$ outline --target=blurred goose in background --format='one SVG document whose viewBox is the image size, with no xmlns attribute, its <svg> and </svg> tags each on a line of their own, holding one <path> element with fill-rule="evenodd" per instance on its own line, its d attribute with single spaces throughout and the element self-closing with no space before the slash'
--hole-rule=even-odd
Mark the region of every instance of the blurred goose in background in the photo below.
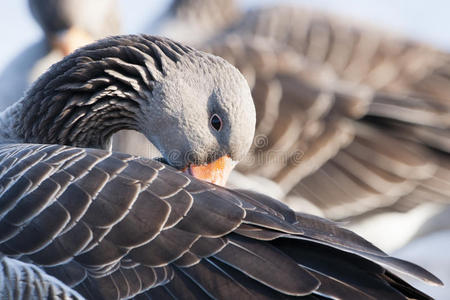
<svg viewBox="0 0 450 300">
<path fill-rule="evenodd" d="M 31 13 L 45 34 L 43 39 L 28 47 L 9 63 L 0 74 L 0 111 L 21 98 L 26 90 L 34 80 L 52 65 L 74 50 L 97 39 L 110 35 L 118 34 L 120 29 L 117 0 L 100 0 L 96 1 L 84 0 L 29 0 L 28 2 Z"/>
<path fill-rule="evenodd" d="M 274 51 L 265 49 L 259 61 L 276 61 L 281 57 L 280 64 L 257 80 L 281 86 L 281 96 L 277 99 L 267 97 L 259 107 L 277 107 L 278 115 L 275 119 L 267 113 L 273 121 L 258 124 L 257 135 L 267 136 L 268 144 L 258 148 L 257 153 L 301 154 L 300 161 L 284 159 L 286 165 L 276 168 L 254 164 L 245 171 L 264 175 L 278 183 L 286 193 L 290 204 L 295 205 L 297 195 L 312 201 L 328 217 L 339 219 L 371 214 L 383 207 L 405 211 L 420 203 L 432 201 L 446 203 L 450 200 L 450 166 L 449 151 L 450 91 L 448 87 L 449 56 L 432 48 L 369 28 L 361 28 L 327 15 L 298 8 L 281 7 L 251 12 L 243 21 L 223 37 L 219 38 L 231 53 L 233 47 L 227 39 L 234 40 L 235 52 L 245 55 L 239 60 L 249 69 L 245 48 L 250 47 L 257 53 L 263 47 L 244 45 L 254 37 L 262 37 L 270 40 L 259 44 L 273 44 Z M 261 74 L 261 68 L 271 68 L 265 64 L 250 73 Z M 270 51 L 275 52 L 270 60 L 263 57 Z M 295 27 L 301 20 L 305 26 Z"/>
<path fill-rule="evenodd" d="M 112 37 L 87 46 L 72 53 L 39 78 L 22 99 L 0 114 L 0 248 L 1 258 L 0 281 L 2 298 L 59 298 L 120 299 L 125 298 L 150 299 L 280 299 L 295 296 L 311 299 L 431 299 L 395 275 L 392 271 L 406 273 L 431 284 L 442 284 L 435 276 L 414 264 L 391 257 L 365 240 L 327 220 L 294 211 L 280 202 L 255 192 L 228 189 L 208 182 L 223 184 L 235 161 L 242 160 L 252 143 L 256 119 L 250 90 L 242 74 L 223 59 L 163 38 L 142 35 Z M 163 157 L 158 161 L 105 150 L 113 133 L 122 129 L 138 130 L 157 146 Z"/>
<path fill-rule="evenodd" d="M 373 232 L 364 232 L 391 250 L 404 244 L 425 221 L 448 204 L 450 199 L 450 122 L 449 55 L 426 45 L 337 17 L 292 5 L 281 5 L 251 10 L 229 24 L 228 28 L 197 43 L 200 47 L 223 57 L 239 68 L 251 86 L 257 113 L 257 126 L 254 144 L 249 156 L 236 168 L 246 176 L 262 176 L 276 183 L 276 195 L 284 198 L 289 205 L 337 220 L 355 220 L 348 225 Z M 388 227 L 384 229 L 367 222 L 386 212 L 394 214 L 392 219 L 401 222 L 396 225 L 386 222 Z M 401 238 L 395 237 L 395 243 L 384 236 L 391 226 L 402 230 Z M 396 213 L 410 211 L 415 223 L 405 215 Z M 179 8 L 190 9 L 181 1 L 175 1 Z M 227 1 L 230 7 L 235 5 L 233 1 Z M 240 184 L 240 179 L 230 181 Z M 207 5 L 214 1 L 203 1 Z"/>
<path fill-rule="evenodd" d="M 173 0 L 167 11 L 149 26 L 150 30 L 164 36 L 170 35 L 173 39 L 187 43 L 194 44 L 200 44 L 209 39 L 226 29 L 234 22 L 238 20 L 242 17 L 242 13 L 236 2 L 232 0 L 218 0 L 214 1 L 196 0 Z"/>
</svg>

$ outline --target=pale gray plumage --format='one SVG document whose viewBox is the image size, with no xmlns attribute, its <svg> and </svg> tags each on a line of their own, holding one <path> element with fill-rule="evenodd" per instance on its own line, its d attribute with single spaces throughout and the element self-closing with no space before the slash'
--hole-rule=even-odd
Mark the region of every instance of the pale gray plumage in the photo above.
<svg viewBox="0 0 450 300">
<path fill-rule="evenodd" d="M 0 115 L 1 123 L 11 125 L 1 131 L 0 158 L 0 252 L 9 257 L 31 262 L 90 299 L 148 298 L 165 299 L 189 298 L 200 299 L 279 299 L 301 296 L 307 299 L 339 298 L 430 299 L 383 267 L 409 274 L 430 283 L 441 284 L 438 278 L 414 264 L 390 257 L 367 241 L 327 220 L 295 212 L 280 202 L 258 193 L 223 188 L 197 179 L 179 171 L 189 162 L 204 163 L 224 154 L 240 160 L 250 146 L 255 125 L 255 113 L 248 86 L 240 73 L 222 59 L 163 38 L 142 35 L 113 37 L 82 48 L 55 65 L 35 83 L 23 99 Z M 157 146 L 170 166 L 161 162 L 89 147 L 105 148 L 112 133 L 122 129 L 137 129 Z M 224 122 L 221 132 L 212 132 L 206 112 L 220 114 Z M 180 157 L 170 157 L 170 150 L 177 150 Z M 9 279 L 9 274 L 0 273 L 3 278 Z"/>
<path fill-rule="evenodd" d="M 191 45 L 200 43 L 216 35 L 217 31 L 221 31 L 228 27 L 232 21 L 239 18 L 240 14 L 237 4 L 231 0 L 218 0 L 214 1 L 192 0 L 176 0 L 171 3 L 166 13 L 149 26 L 153 29 L 146 31 L 154 34 L 155 32 L 159 35 L 168 37 L 181 42 L 188 43 Z M 152 158 L 156 157 L 160 154 L 154 146 L 143 136 L 135 131 L 125 130 L 114 135 L 112 145 L 112 150 L 133 154 L 137 154 Z"/>
</svg>

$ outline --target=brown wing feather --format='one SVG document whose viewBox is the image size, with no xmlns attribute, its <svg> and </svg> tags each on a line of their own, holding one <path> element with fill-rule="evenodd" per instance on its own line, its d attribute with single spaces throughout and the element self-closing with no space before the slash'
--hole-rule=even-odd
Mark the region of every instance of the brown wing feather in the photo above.
<svg viewBox="0 0 450 300">
<path fill-rule="evenodd" d="M 228 190 L 190 177 L 161 163 L 123 154 L 91 149 L 80 149 L 63 146 L 23 144 L 13 145 L 0 145 L 0 161 L 4 162 L 0 182 L 3 191 L 0 196 L 3 212 L 0 223 L 3 232 L 8 229 L 0 245 L 1 252 L 35 263 L 88 298 L 116 299 L 147 294 L 168 297 L 179 295 L 188 288 L 193 290 L 189 293 L 198 297 L 226 298 L 247 295 L 251 298 L 274 298 L 304 295 L 348 295 L 353 294 L 378 296 L 386 293 L 400 296 L 405 291 L 412 295 L 427 298 L 390 274 L 381 264 L 439 285 L 438 279 L 418 266 L 392 258 L 358 236 L 324 219 L 295 213 L 282 203 L 254 192 Z M 384 286 L 378 293 L 363 285 L 358 273 L 339 267 L 347 262 L 369 274 L 371 283 Z M 36 195 L 38 206 L 30 206 L 28 195 Z M 71 181 L 64 180 L 56 174 L 70 174 Z M 58 178 L 50 187 L 44 183 L 52 178 Z M 9 190 L 15 190 L 18 196 L 12 199 Z M 321 256 L 331 262 L 324 266 Z M 312 255 L 318 259 L 306 259 Z M 20 167 L 20 178 L 16 175 Z M 161 182 L 166 183 L 156 187 Z"/>
</svg>

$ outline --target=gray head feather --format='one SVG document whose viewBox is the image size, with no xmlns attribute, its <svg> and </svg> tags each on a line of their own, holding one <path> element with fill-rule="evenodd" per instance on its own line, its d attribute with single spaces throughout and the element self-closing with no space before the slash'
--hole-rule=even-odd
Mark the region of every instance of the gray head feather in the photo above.
<svg viewBox="0 0 450 300">
<path fill-rule="evenodd" d="M 106 148 L 112 134 L 123 129 L 132 129 L 142 132 L 161 152 L 169 163 L 181 169 L 191 163 L 204 164 L 226 154 L 235 160 L 241 160 L 249 149 L 253 137 L 255 125 L 255 111 L 248 84 L 238 70 L 221 58 L 190 48 L 167 39 L 142 35 L 131 35 L 109 38 L 79 49 L 54 66 L 37 80 L 21 102 L 23 109 L 15 124 L 17 135 L 27 142 L 64 144 L 85 147 Z M 210 119 L 216 113 L 222 120 L 222 127 L 219 132 L 211 126 Z"/>
</svg>

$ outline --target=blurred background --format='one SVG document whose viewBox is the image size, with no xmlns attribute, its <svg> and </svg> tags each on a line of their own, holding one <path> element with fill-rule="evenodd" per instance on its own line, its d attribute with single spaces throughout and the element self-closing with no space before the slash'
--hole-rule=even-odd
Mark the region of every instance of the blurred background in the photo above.
<svg viewBox="0 0 450 300">
<path fill-rule="evenodd" d="M 299 210 L 333 219 L 364 236 L 390 254 L 418 263 L 433 272 L 447 284 L 444 288 L 429 287 L 417 282 L 423 290 L 439 299 L 450 299 L 450 255 L 446 252 L 450 245 L 450 132 L 450 59 L 446 52 L 450 50 L 449 20 L 450 1 L 355 0 L 343 1 L 333 0 L 297 1 L 255 0 L 237 1 L 217 0 L 215 5 L 205 5 L 206 0 L 183 0 L 174 5 L 172 1 L 122 0 L 118 1 L 98 0 L 94 6 L 84 1 L 71 1 L 85 7 L 86 11 L 72 5 L 65 16 L 83 24 L 82 30 L 72 32 L 78 41 L 73 43 L 74 48 L 103 36 L 121 33 L 143 33 L 167 35 L 220 55 L 234 64 L 244 73 L 252 89 L 258 114 L 257 134 L 253 151 L 234 175 L 231 184 L 263 190 Z M 54 62 L 74 50 L 65 43 L 61 31 L 51 29 L 61 22 L 56 15 L 63 12 L 41 9 L 57 0 L 36 0 L 33 15 L 26 0 L 0 1 L 0 31 L 3 41 L 0 50 L 0 109 L 19 99 L 30 82 Z M 142 137 L 126 133 L 115 140 L 116 150 L 131 152 Z M 152 149 L 148 147 L 134 153 L 143 155 Z M 276 154 L 271 162 L 266 154 Z M 273 8 L 286 3 L 287 8 Z M 41 28 L 46 28 L 47 41 Z"/>
<path fill-rule="evenodd" d="M 423 40 L 443 49 L 450 49 L 450 38 L 447 29 L 450 25 L 450 21 L 447 13 L 450 9 L 450 2 L 442 0 L 434 0 L 428 1 L 414 0 L 410 1 L 404 0 L 381 0 L 376 2 L 368 0 L 351 0 L 347 1 L 337 0 L 297 0 L 293 1 L 281 1 L 291 3 L 295 2 L 302 5 L 318 8 L 342 14 L 360 20 L 373 23 L 383 28 L 403 33 L 413 38 Z M 0 6 L 0 17 L 3 26 L 0 27 L 0 33 L 3 38 L 0 59 L 0 69 L 28 44 L 38 41 L 42 37 L 42 32 L 37 24 L 33 19 L 28 8 L 27 0 L 18 0 L 14 1 L 1 1 Z M 169 7 L 171 0 L 152 1 L 140 0 L 119 0 L 119 4 L 122 18 L 123 32 L 130 33 L 139 33 L 148 31 L 152 26 L 155 20 Z M 241 7 L 248 8 L 263 5 L 268 5 L 282 2 L 278 0 L 243 0 L 237 2 Z"/>
</svg>

